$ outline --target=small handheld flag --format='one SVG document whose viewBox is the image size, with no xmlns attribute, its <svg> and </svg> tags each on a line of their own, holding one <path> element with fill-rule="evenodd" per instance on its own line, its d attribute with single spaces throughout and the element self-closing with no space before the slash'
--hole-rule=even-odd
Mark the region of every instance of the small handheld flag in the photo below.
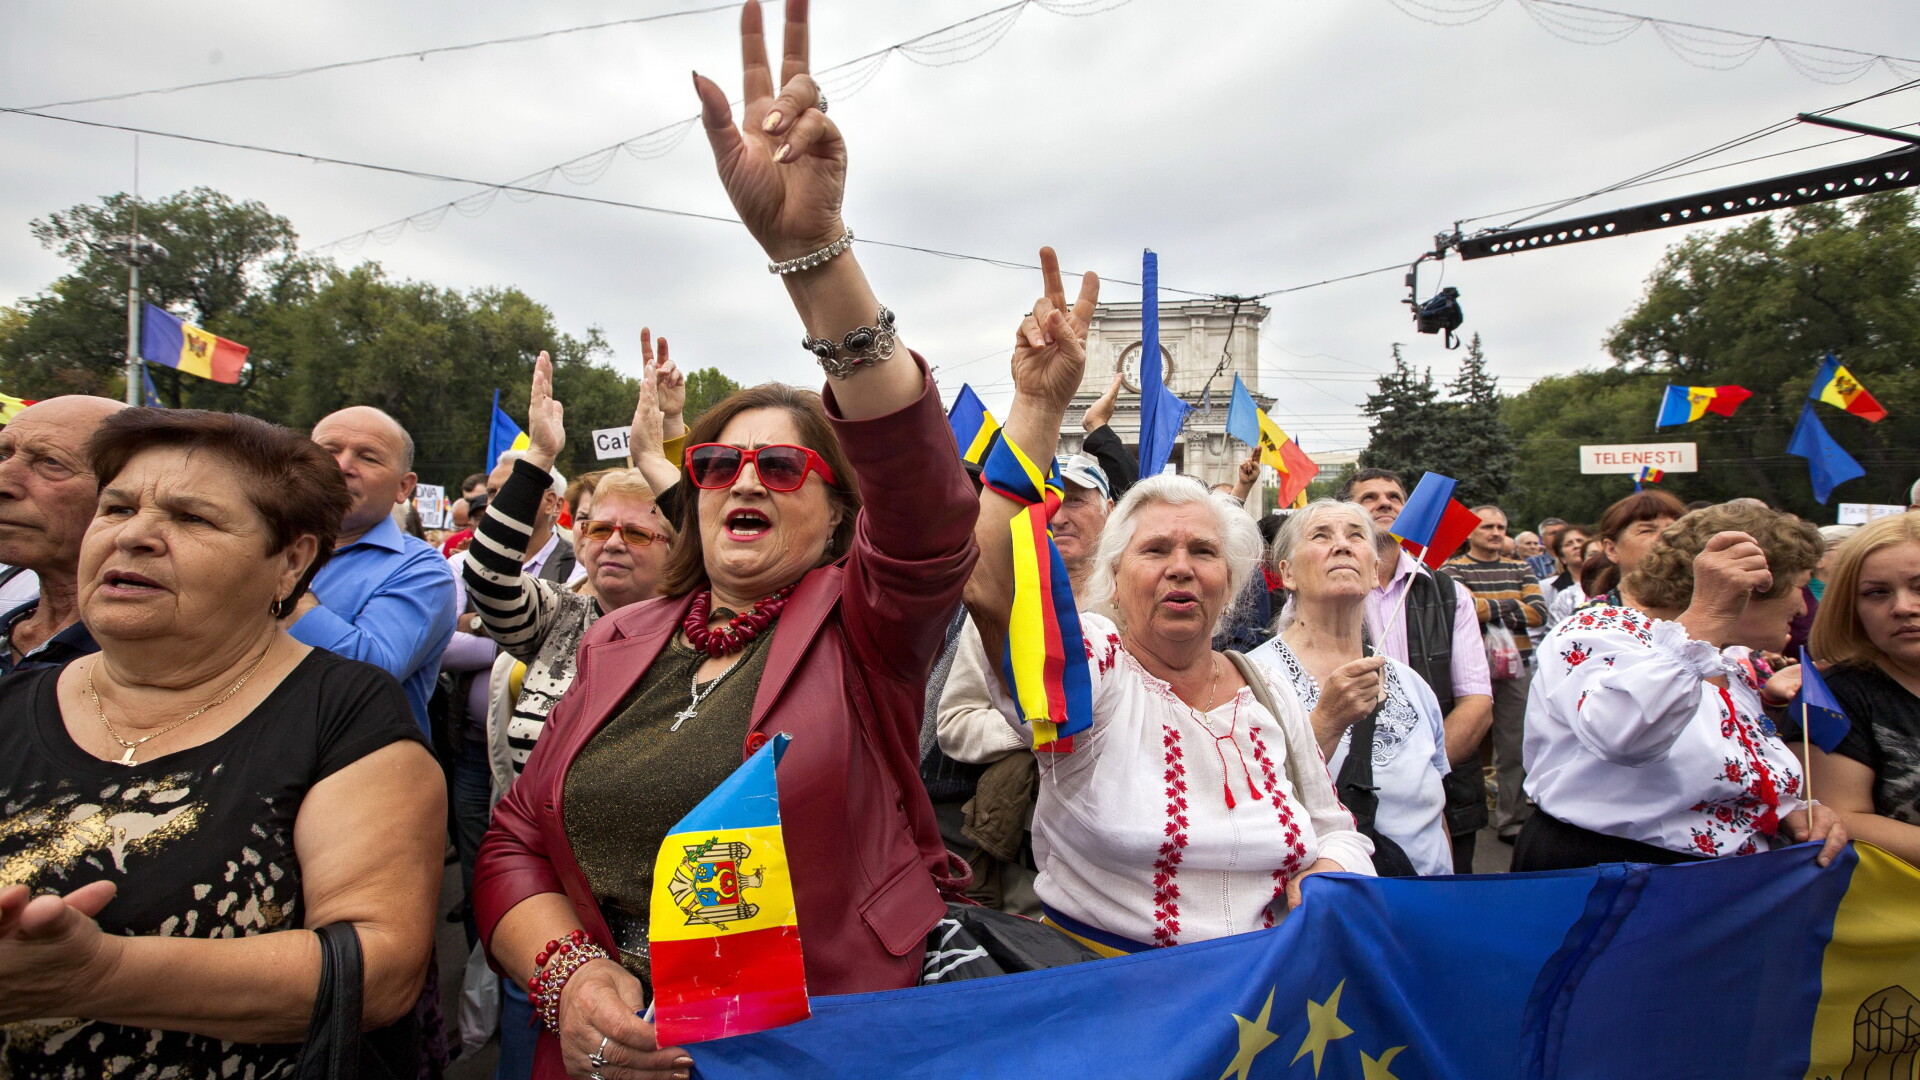
<svg viewBox="0 0 1920 1080">
<path fill-rule="evenodd" d="M 147 407 L 164 407 L 147 366 L 144 362 L 140 365 L 142 384 L 142 404 Z"/>
<path fill-rule="evenodd" d="M 0 424 L 10 423 L 21 410 L 35 402 L 29 399 L 23 399 L 0 393 Z"/>
<path fill-rule="evenodd" d="M 1664 479 L 1664 470 L 1644 465 L 1637 476 L 1639 481 L 1650 483 L 1658 483 Z"/>
<path fill-rule="evenodd" d="M 1432 545 L 1452 498 L 1457 483 L 1454 479 L 1432 471 L 1423 474 L 1392 525 L 1392 534 L 1401 541 L 1426 548 Z"/>
<path fill-rule="evenodd" d="M 780 821 L 776 767 L 791 737 L 781 733 L 770 740 L 681 820 L 663 842 L 655 864 L 649 928 L 654 1021 L 662 1047 L 761 1031 L 807 1018 L 810 1014 L 796 904 Z"/>
<path fill-rule="evenodd" d="M 511 418 L 499 406 L 500 391 L 495 389 L 490 423 L 486 467 L 490 472 L 496 465 L 500 454 L 512 450 L 526 450 L 530 444 L 528 437 Z"/>
<path fill-rule="evenodd" d="M 1825 752 L 1832 753 L 1850 730 L 1850 721 L 1830 690 L 1818 668 L 1812 662 L 1806 648 L 1802 645 L 1800 652 L 1802 675 L 1801 688 L 1792 704 L 1800 715 L 1803 728 L 1808 737 Z"/>
<path fill-rule="evenodd" d="M 1020 719 L 1030 725 L 1035 750 L 1050 753 L 1071 752 L 1071 736 L 1092 726 L 1091 686 L 1085 646 L 1068 575 L 1047 526 L 1064 495 L 1057 464 L 1051 461 L 1045 475 L 1008 439 L 1000 439 L 988 454 L 982 479 L 984 486 L 1023 507 L 1010 522 L 1015 591 L 1002 658 L 1003 677 L 1012 694 Z"/>
<path fill-rule="evenodd" d="M 1669 384 L 1666 389 L 1656 427 L 1668 426 L 1687 423 L 1698 420 L 1709 412 L 1728 417 L 1733 416 L 1739 404 L 1751 396 L 1751 392 L 1737 385 L 1728 385 L 1715 387 L 1677 386 Z"/>
<path fill-rule="evenodd" d="M 1828 433 L 1813 410 L 1811 402 L 1806 402 L 1789 442 L 1788 453 L 1808 459 L 1813 490 L 1818 501 L 1824 504 L 1828 502 L 1834 489 L 1841 484 L 1864 475 L 1865 471 Z"/>
<path fill-rule="evenodd" d="M 1872 422 L 1878 422 L 1888 415 L 1887 411 L 1852 375 L 1830 351 L 1824 359 L 1809 393 L 1809 398 L 1827 403 Z"/>
<path fill-rule="evenodd" d="M 1431 541 L 1418 551 L 1410 542 L 1402 541 L 1403 548 L 1416 555 L 1428 567 L 1436 570 L 1450 560 L 1481 522 L 1479 517 L 1457 499 L 1450 499 Z"/>
<path fill-rule="evenodd" d="M 142 304 L 140 350 L 143 358 L 199 377 L 230 384 L 237 384 L 249 352 L 248 348 L 192 325 L 150 303 Z"/>
<path fill-rule="evenodd" d="M 969 384 L 962 385 L 947 416 L 963 461 L 969 464 L 977 464 L 982 461 L 1001 427 Z"/>
</svg>

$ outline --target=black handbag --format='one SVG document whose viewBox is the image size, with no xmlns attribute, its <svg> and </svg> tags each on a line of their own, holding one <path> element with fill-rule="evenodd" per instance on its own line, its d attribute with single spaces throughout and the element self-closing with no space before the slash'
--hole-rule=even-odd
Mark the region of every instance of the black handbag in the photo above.
<svg viewBox="0 0 1920 1080">
<path fill-rule="evenodd" d="M 1356 828 L 1374 844 L 1373 864 L 1377 875 L 1383 877 L 1417 876 L 1417 872 L 1401 845 L 1377 831 L 1375 823 L 1379 803 L 1377 786 L 1373 783 L 1372 749 L 1379 713 L 1385 702 L 1384 694 L 1372 711 L 1352 728 L 1348 754 L 1335 784 L 1336 793 L 1355 819 Z"/>
<path fill-rule="evenodd" d="M 357 931 L 351 922 L 337 922 L 316 929 L 321 947 L 320 975 L 313 1011 L 296 1075 L 297 1080 L 410 1080 L 418 1075 L 420 1056 L 419 1026 L 411 1014 L 385 1029 L 363 1034 L 364 959 Z"/>
</svg>

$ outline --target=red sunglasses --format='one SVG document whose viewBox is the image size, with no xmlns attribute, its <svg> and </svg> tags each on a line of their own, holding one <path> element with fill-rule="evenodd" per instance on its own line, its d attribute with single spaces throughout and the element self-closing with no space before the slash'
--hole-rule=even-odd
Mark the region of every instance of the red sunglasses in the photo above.
<svg viewBox="0 0 1920 1080">
<path fill-rule="evenodd" d="M 767 489 L 778 492 L 789 492 L 799 489 L 805 482 L 808 472 L 817 472 L 829 486 L 835 483 L 835 477 L 828 463 L 814 451 L 805 447 L 783 444 L 774 444 L 748 449 L 722 443 L 704 443 L 686 449 L 686 469 L 688 477 L 696 487 L 704 489 L 726 488 L 734 484 L 746 463 L 753 462 L 759 480 Z"/>
</svg>

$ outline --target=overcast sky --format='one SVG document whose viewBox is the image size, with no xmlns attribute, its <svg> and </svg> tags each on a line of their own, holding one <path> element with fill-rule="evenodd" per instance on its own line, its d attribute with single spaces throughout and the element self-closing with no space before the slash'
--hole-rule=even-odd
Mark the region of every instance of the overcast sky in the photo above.
<svg viewBox="0 0 1920 1080">
<path fill-rule="evenodd" d="M 860 91 L 831 101 L 852 153 L 846 220 L 864 237 L 1028 263 L 1049 242 L 1069 267 L 1137 281 L 1141 248 L 1159 251 L 1163 286 L 1246 295 L 1412 260 L 1451 222 L 1587 192 L 1786 118 L 1899 85 L 1885 65 L 1844 86 L 1806 78 L 1769 46 L 1734 71 L 1707 70 L 1676 55 L 1649 26 L 1605 47 L 1562 41 L 1513 0 L 1468 25 L 1438 26 L 1408 14 L 1485 7 L 1483 0 L 1266 0 L 1135 0 L 1079 18 L 1028 6 L 995 47 L 966 63 L 929 68 L 895 54 Z M 502 182 L 694 115 L 691 68 L 740 87 L 735 12 L 718 12 L 304 76 L 62 108 L 64 115 Z M 638 370 L 640 326 L 668 335 L 682 366 L 718 365 L 738 380 L 819 381 L 799 346 L 800 324 L 741 227 L 556 199 L 500 197 L 486 211 L 335 256 L 451 288 L 515 285 L 552 309 L 562 330 L 606 329 L 622 368 Z M 19 106 L 312 65 L 707 6 L 705 0 L 404 5 L 352 0 L 306 5 L 96 0 L 85 4 L 9 4 L 0 16 L 0 105 Z M 1608 360 L 1601 345 L 1679 229 L 1444 267 L 1505 388 Z M 1275 417 L 1313 451 L 1359 448 L 1367 432 L 1356 408 L 1398 340 L 1445 379 L 1460 356 L 1412 329 L 1398 272 L 1277 296 L 1260 343 L 1263 390 L 1280 395 Z M 334 241 L 469 193 L 469 187 L 147 137 L 140 139 L 140 191 L 155 196 L 201 184 L 288 216 L 308 246 Z M 997 409 L 1009 395 L 1003 344 L 1038 289 L 1036 273 L 867 246 L 860 257 L 909 341 L 939 365 L 948 396 L 966 379 Z M 29 235 L 31 219 L 132 186 L 132 136 L 0 113 L 0 304 L 39 292 L 65 269 Z M 1920 56 L 1920 4 L 1617 0 L 1624 11 L 1872 52 Z M 813 55 L 817 70 L 986 12 L 1006 0 L 815 0 Z M 698 128 L 672 152 L 648 161 L 622 156 L 587 186 L 554 179 L 551 189 L 681 210 L 730 214 Z M 1567 213 L 1616 207 L 1881 153 L 1892 145 L 1865 138 L 1602 197 Z M 1920 121 L 1920 90 L 1848 109 L 1848 118 L 1889 126 Z M 1839 134 L 1802 126 L 1704 164 L 1826 142 Z M 1113 284 L 1106 299 L 1138 301 L 1138 287 Z M 1425 270 L 1423 294 L 1444 282 Z"/>
</svg>

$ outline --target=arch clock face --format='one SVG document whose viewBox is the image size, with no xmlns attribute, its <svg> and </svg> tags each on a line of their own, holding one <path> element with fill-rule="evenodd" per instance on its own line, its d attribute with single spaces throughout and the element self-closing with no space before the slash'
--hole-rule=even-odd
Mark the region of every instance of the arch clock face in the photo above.
<svg viewBox="0 0 1920 1080">
<path fill-rule="evenodd" d="M 1121 355 L 1115 369 L 1121 373 L 1124 389 L 1136 394 L 1140 393 L 1139 364 L 1142 352 L 1142 342 L 1135 342 L 1127 347 Z M 1173 378 L 1174 367 L 1171 355 L 1163 344 L 1158 347 L 1161 355 L 1163 382 L 1170 386 Z"/>
</svg>

